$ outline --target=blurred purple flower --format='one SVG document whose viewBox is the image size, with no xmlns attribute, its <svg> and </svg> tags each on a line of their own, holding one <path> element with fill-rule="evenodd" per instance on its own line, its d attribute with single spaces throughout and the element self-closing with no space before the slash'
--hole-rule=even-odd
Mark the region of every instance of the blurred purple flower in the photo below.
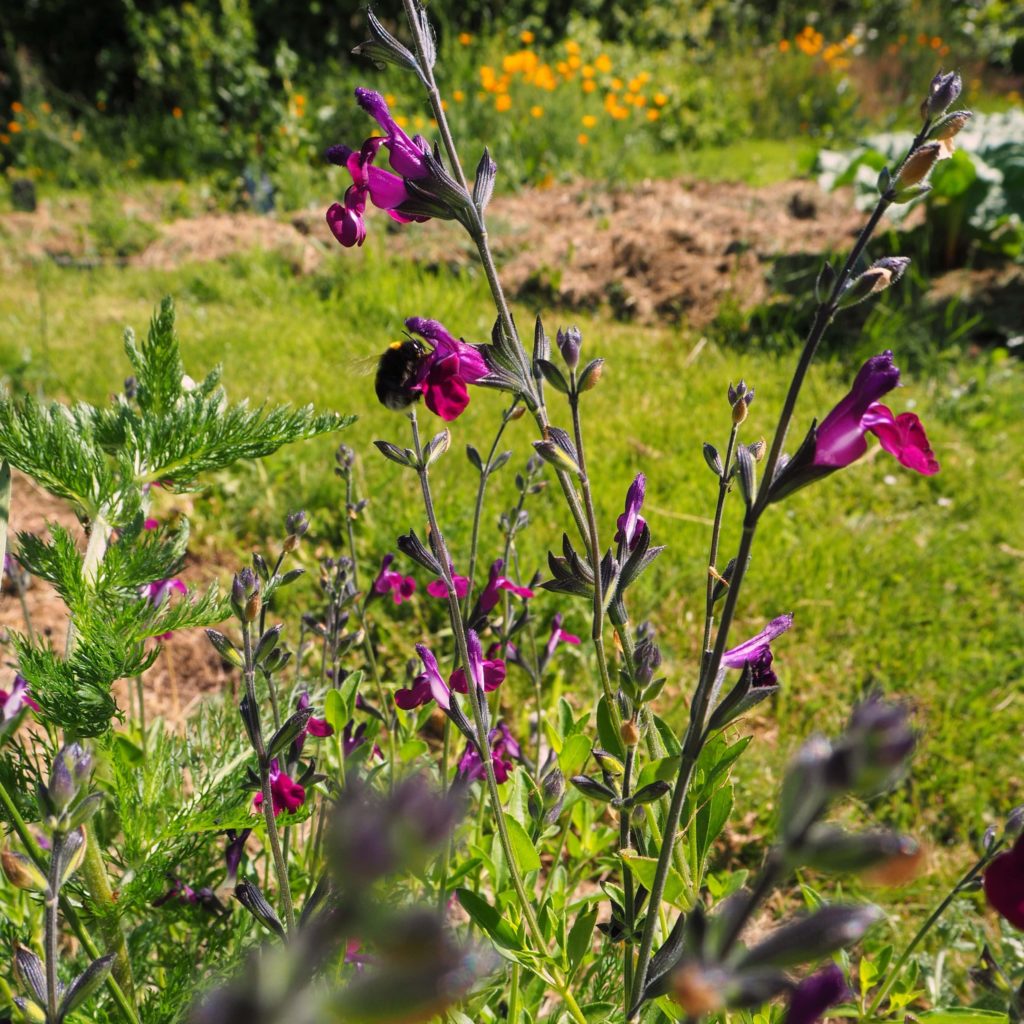
<svg viewBox="0 0 1024 1024">
<path fill-rule="evenodd" d="M 144 520 L 143 527 L 146 531 L 158 529 L 160 525 L 159 520 L 149 517 Z"/>
<path fill-rule="evenodd" d="M 0 689 L 0 721 L 9 721 L 18 715 L 25 706 L 38 713 L 41 711 L 40 707 L 30 695 L 28 681 L 19 674 L 16 674 L 10 692 Z"/>
<path fill-rule="evenodd" d="M 646 480 L 644 473 L 639 473 L 630 486 L 627 492 L 624 512 L 617 518 L 617 530 L 614 539 L 618 544 L 631 550 L 635 545 L 645 525 L 645 521 L 639 514 L 645 500 Z"/>
<path fill-rule="evenodd" d="M 345 724 L 342 734 L 342 753 L 345 758 L 349 757 L 356 750 L 367 742 L 365 735 L 367 723 L 362 723 L 356 728 L 354 719 Z M 374 744 L 371 755 L 383 758 L 383 753 L 378 745 Z"/>
<path fill-rule="evenodd" d="M 579 637 L 562 629 L 563 615 L 557 611 L 551 621 L 551 631 L 545 652 L 545 662 L 551 659 L 559 643 L 565 643 L 579 645 L 581 641 Z"/>
<path fill-rule="evenodd" d="M 178 578 L 169 578 L 145 584 L 140 587 L 140 595 L 144 597 L 155 607 L 160 607 L 168 598 L 172 592 L 187 593 L 187 586 Z"/>
<path fill-rule="evenodd" d="M 1024 832 L 1016 840 L 1013 847 L 995 857 L 985 870 L 983 877 L 984 890 L 987 901 L 1004 919 L 1017 929 L 1024 930 Z"/>
<path fill-rule="evenodd" d="M 380 570 L 372 585 L 372 592 L 378 595 L 383 595 L 391 592 L 395 604 L 400 604 L 404 601 L 410 600 L 416 588 L 416 583 L 415 579 L 390 569 L 396 555 L 389 552 L 383 557 Z"/>
<path fill-rule="evenodd" d="M 802 980 L 791 993 L 784 1024 L 815 1024 L 822 1019 L 827 1010 L 851 997 L 842 969 L 833 962 L 826 967 Z"/>
<path fill-rule="evenodd" d="M 207 887 L 195 890 L 177 876 L 168 873 L 167 877 L 171 884 L 170 888 L 163 894 L 152 901 L 151 906 L 157 908 L 174 899 L 183 904 L 197 905 L 212 913 L 220 913 L 224 911 L 224 907 L 211 888 Z"/>
<path fill-rule="evenodd" d="M 479 598 L 480 610 L 485 614 L 491 611 L 497 604 L 500 598 L 500 590 L 506 590 L 525 600 L 535 597 L 534 591 L 526 587 L 519 586 L 509 579 L 501 574 L 504 564 L 503 559 L 497 559 L 490 568 L 488 581 Z"/>
</svg>

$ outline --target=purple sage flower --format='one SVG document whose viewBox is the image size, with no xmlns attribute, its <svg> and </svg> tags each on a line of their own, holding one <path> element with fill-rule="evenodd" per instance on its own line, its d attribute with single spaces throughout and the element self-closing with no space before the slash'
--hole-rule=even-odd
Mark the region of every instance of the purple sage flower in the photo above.
<svg viewBox="0 0 1024 1024">
<path fill-rule="evenodd" d="M 491 564 L 488 581 L 479 598 L 480 611 L 485 614 L 491 611 L 497 604 L 500 598 L 500 590 L 506 590 L 525 600 L 535 597 L 534 591 L 526 587 L 519 586 L 505 576 L 501 575 L 504 564 L 503 559 L 499 559 Z"/>
<path fill-rule="evenodd" d="M 791 993 L 785 1018 L 783 1024 L 815 1024 L 823 1018 L 827 1010 L 851 997 L 842 969 L 833 962 L 826 967 L 802 980 Z"/>
<path fill-rule="evenodd" d="M 396 605 L 411 599 L 416 588 L 416 583 L 415 579 L 390 569 L 396 555 L 389 552 L 383 557 L 380 570 L 372 585 L 372 594 L 383 595 L 390 592 Z"/>
<path fill-rule="evenodd" d="M 926 475 L 937 473 L 939 467 L 928 444 L 927 438 L 917 416 L 911 413 L 904 413 L 897 417 L 885 406 L 880 404 L 879 399 L 900 384 L 900 370 L 893 365 L 891 350 L 868 360 L 861 368 L 850 391 L 825 418 L 817 428 L 813 466 L 834 469 L 846 467 L 862 456 L 868 447 L 865 436 L 868 431 L 875 433 L 884 449 L 894 456 L 904 465 Z"/>
<path fill-rule="evenodd" d="M 722 666 L 726 668 L 739 669 L 749 665 L 752 673 L 752 687 L 772 687 L 777 685 L 777 678 L 772 668 L 773 656 L 769 645 L 792 626 L 793 618 L 792 614 L 784 614 L 774 619 L 760 632 L 753 637 L 724 653 L 722 659 Z"/>
<path fill-rule="evenodd" d="M 461 600 L 468 593 L 469 585 L 468 578 L 457 574 L 451 564 L 449 568 L 457 598 Z M 443 578 L 432 580 L 425 589 L 430 596 L 441 599 L 448 599 L 448 588 Z"/>
<path fill-rule="evenodd" d="M 633 550 L 645 525 L 645 521 L 639 514 L 645 500 L 646 480 L 644 473 L 639 473 L 630 486 L 627 492 L 624 513 L 617 518 L 617 530 L 614 540 L 621 546 Z"/>
<path fill-rule="evenodd" d="M 983 878 L 984 892 L 988 903 L 1008 922 L 1016 929 L 1024 930 L 1024 832 L 1016 840 L 1012 848 L 994 858 L 984 872 Z"/>
<path fill-rule="evenodd" d="M 0 689 L 0 721 L 7 722 L 16 717 L 24 707 L 28 707 L 37 713 L 41 712 L 40 705 L 30 696 L 28 680 L 16 673 L 10 692 Z"/>
<path fill-rule="evenodd" d="M 229 828 L 226 834 L 228 841 L 224 854 L 228 881 L 236 880 L 245 845 L 252 831 L 251 827 L 237 831 Z"/>
<path fill-rule="evenodd" d="M 514 762 L 521 759 L 521 747 L 512 735 L 506 723 L 502 721 L 488 734 L 491 750 L 491 759 L 496 781 L 500 784 L 507 781 L 514 766 Z M 458 776 L 467 783 L 485 777 L 484 764 L 474 744 L 468 744 L 458 764 Z"/>
<path fill-rule="evenodd" d="M 269 772 L 273 811 L 275 817 L 283 811 L 293 812 L 303 805 L 306 796 L 305 789 L 301 784 L 290 778 L 288 774 L 280 768 L 279 762 L 276 757 L 271 763 Z M 263 792 L 255 794 L 253 802 L 254 808 L 258 810 L 262 808 L 263 802 Z"/>
<path fill-rule="evenodd" d="M 551 659 L 559 643 L 565 643 L 579 645 L 581 641 L 579 637 L 562 629 L 563 615 L 558 611 L 551 619 L 551 632 L 545 650 L 545 663 Z"/>
<path fill-rule="evenodd" d="M 474 383 L 487 376 L 490 371 L 478 347 L 452 336 L 445 326 L 438 321 L 420 317 L 410 317 L 405 322 L 408 331 L 420 335 L 432 348 L 420 362 L 411 389 L 423 393 L 426 407 L 447 422 L 455 420 L 469 404 L 467 384 Z"/>
</svg>

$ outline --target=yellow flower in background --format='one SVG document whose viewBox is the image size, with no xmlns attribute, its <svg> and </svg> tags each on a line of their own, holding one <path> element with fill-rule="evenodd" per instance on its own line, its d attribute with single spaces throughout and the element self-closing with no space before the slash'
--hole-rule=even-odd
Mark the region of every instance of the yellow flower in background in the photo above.
<svg viewBox="0 0 1024 1024">
<path fill-rule="evenodd" d="M 655 105 L 662 107 L 668 104 L 669 98 L 664 92 L 656 92 L 653 98 Z"/>
<path fill-rule="evenodd" d="M 556 63 L 556 71 L 565 77 L 569 77 L 571 74 L 571 69 L 566 61 L 560 61 Z"/>
<path fill-rule="evenodd" d="M 0 136 L 0 143 L 5 145 L 10 143 L 10 136 L 3 132 Z"/>
<path fill-rule="evenodd" d="M 624 87 L 623 80 L 617 77 L 612 79 L 611 84 L 611 88 L 616 91 L 621 91 Z"/>
<path fill-rule="evenodd" d="M 497 95 L 495 102 L 495 107 L 498 112 L 507 112 L 512 107 L 512 101 L 510 96 L 506 94 Z"/>
<path fill-rule="evenodd" d="M 181 107 L 175 106 L 172 110 L 172 116 L 176 119 L 181 119 L 183 116 L 183 112 Z"/>
<path fill-rule="evenodd" d="M 464 91 L 456 89 L 452 94 L 454 102 L 460 103 L 464 101 L 465 97 Z"/>
<path fill-rule="evenodd" d="M 20 123 L 14 121 L 10 121 L 7 126 L 8 130 L 11 134 L 15 134 L 20 133 L 22 129 Z"/>
<path fill-rule="evenodd" d="M 449 107 L 447 100 L 443 99 L 441 101 L 441 107 L 443 111 L 448 111 Z M 431 119 L 433 123 L 434 119 Z"/>
<path fill-rule="evenodd" d="M 46 114 L 50 114 L 52 111 L 52 106 L 47 102 L 43 102 L 40 106 L 41 111 Z"/>
<path fill-rule="evenodd" d="M 538 105 L 533 105 L 530 109 L 531 116 L 535 118 L 541 118 L 544 113 L 544 108 Z"/>
<path fill-rule="evenodd" d="M 404 116 L 396 116 L 395 121 L 400 127 L 404 128 L 408 127 L 408 118 Z"/>
<path fill-rule="evenodd" d="M 471 43 L 473 38 L 468 32 L 463 32 L 458 35 L 458 42 L 463 46 L 467 46 Z"/>
<path fill-rule="evenodd" d="M 589 144 L 589 136 L 585 133 L 580 133 L 577 137 L 577 143 L 582 146 Z"/>
<path fill-rule="evenodd" d="M 385 102 L 390 106 L 394 106 L 396 103 L 396 98 L 394 94 L 390 93 L 386 93 L 384 96 Z"/>
<path fill-rule="evenodd" d="M 581 75 L 585 78 L 593 78 L 595 74 L 595 70 L 593 66 L 588 64 L 586 64 L 581 67 Z"/>
<path fill-rule="evenodd" d="M 598 122 L 598 120 L 596 116 L 588 114 L 582 117 L 581 122 L 585 127 L 592 128 L 596 126 Z"/>
<path fill-rule="evenodd" d="M 16 114 L 23 112 L 24 108 L 23 104 L 18 101 L 11 102 L 10 109 Z"/>
<path fill-rule="evenodd" d="M 647 109 L 646 115 L 647 119 L 652 122 L 658 120 L 660 116 L 659 110 L 653 108 Z"/>
<path fill-rule="evenodd" d="M 647 98 L 643 95 L 636 95 L 633 102 L 636 107 L 641 108 L 645 107 L 647 103 Z"/>
<path fill-rule="evenodd" d="M 602 53 L 595 59 L 594 64 L 598 71 L 607 74 L 612 70 L 613 65 L 610 57 L 606 54 Z"/>
<path fill-rule="evenodd" d="M 591 79 L 587 79 L 582 82 L 582 88 L 585 93 L 590 93 L 596 90 L 597 87 L 596 82 Z"/>
<path fill-rule="evenodd" d="M 84 134 L 81 129 L 75 129 L 72 133 L 72 140 L 77 143 L 77 142 L 81 142 L 84 137 Z"/>
<path fill-rule="evenodd" d="M 573 40 L 567 40 L 564 45 L 567 52 L 571 54 L 578 54 L 580 51 L 580 44 Z"/>
<path fill-rule="evenodd" d="M 784 53 L 789 52 L 790 48 L 790 43 L 788 39 L 784 39 L 779 42 L 778 47 L 779 51 Z"/>
<path fill-rule="evenodd" d="M 579 69 L 583 63 L 581 59 L 578 55 L 574 54 L 569 57 L 568 62 L 569 67 L 574 70 Z"/>
<path fill-rule="evenodd" d="M 534 43 L 535 37 L 533 31 L 525 30 L 519 34 L 521 42 L 528 45 Z"/>
</svg>

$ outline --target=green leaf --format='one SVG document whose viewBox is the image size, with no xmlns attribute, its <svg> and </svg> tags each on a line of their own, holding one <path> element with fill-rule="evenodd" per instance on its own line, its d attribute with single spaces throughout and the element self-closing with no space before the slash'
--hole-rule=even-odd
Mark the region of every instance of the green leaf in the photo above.
<svg viewBox="0 0 1024 1024">
<path fill-rule="evenodd" d="M 584 766 L 590 754 L 591 742 L 585 735 L 576 734 L 567 738 L 558 757 L 559 767 L 566 779 L 581 773 Z"/>
<path fill-rule="evenodd" d="M 648 763 L 644 767 L 634 787 L 638 790 L 656 781 L 673 782 L 678 775 L 680 762 L 678 757 L 665 757 Z"/>
<path fill-rule="evenodd" d="M 649 891 L 653 889 L 657 863 L 655 858 L 640 856 L 634 852 L 621 852 L 620 857 L 627 864 L 641 884 Z M 663 899 L 684 910 L 689 910 L 691 905 L 683 878 L 674 867 L 670 867 L 666 881 Z"/>
<path fill-rule="evenodd" d="M 938 1008 L 920 1013 L 915 1015 L 919 1020 L 931 1024 L 1007 1024 L 1009 1018 L 1007 1014 L 1003 1012 L 964 1007 L 952 1007 L 950 1008 Z"/>
<path fill-rule="evenodd" d="M 462 907 L 477 926 L 481 928 L 495 943 L 507 949 L 519 952 L 523 951 L 523 946 L 514 928 L 487 900 L 468 889 L 458 887 L 456 895 Z"/>
<path fill-rule="evenodd" d="M 424 741 L 416 738 L 412 738 L 402 743 L 398 751 L 401 762 L 406 765 L 414 761 L 425 754 L 429 751 L 429 745 Z"/>
<path fill-rule="evenodd" d="M 710 848 L 721 833 L 727 822 L 733 806 L 733 787 L 728 784 L 718 789 L 710 799 L 698 810 L 694 824 L 697 858 L 697 868 L 700 876 L 703 876 Z"/>
<path fill-rule="evenodd" d="M 565 948 L 568 956 L 570 974 L 575 972 L 585 956 L 591 949 L 593 931 L 598 917 L 598 907 L 582 912 L 578 915 L 569 933 Z"/>
<path fill-rule="evenodd" d="M 325 699 L 324 710 L 325 721 L 333 728 L 334 732 L 340 734 L 349 720 L 344 704 L 344 700 L 340 692 L 334 688 L 327 692 Z"/>
<path fill-rule="evenodd" d="M 516 818 L 509 816 L 506 821 L 513 851 L 522 874 L 527 874 L 532 871 L 539 870 L 541 863 L 535 844 L 525 829 Z"/>
<path fill-rule="evenodd" d="M 625 749 L 618 731 L 614 724 L 614 720 L 606 697 L 602 696 L 597 706 L 597 724 L 599 739 L 603 748 L 621 760 L 625 759 Z"/>
</svg>

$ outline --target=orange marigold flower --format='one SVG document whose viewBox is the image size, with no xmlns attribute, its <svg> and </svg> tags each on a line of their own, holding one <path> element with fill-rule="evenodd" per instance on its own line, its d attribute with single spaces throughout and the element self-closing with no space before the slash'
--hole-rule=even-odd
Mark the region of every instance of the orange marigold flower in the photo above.
<svg viewBox="0 0 1024 1024">
<path fill-rule="evenodd" d="M 50 114 L 52 111 L 52 106 L 47 102 L 43 102 L 40 106 L 40 108 L 43 113 Z"/>
<path fill-rule="evenodd" d="M 75 142 L 81 142 L 84 136 L 84 135 L 81 129 L 75 129 L 72 133 L 72 140 Z"/>
<path fill-rule="evenodd" d="M 653 98 L 654 103 L 661 108 L 669 102 L 669 98 L 664 92 L 656 92 Z"/>
<path fill-rule="evenodd" d="M 5 145 L 10 143 L 10 136 L 3 132 L 0 136 L 0 143 Z"/>
<path fill-rule="evenodd" d="M 596 90 L 597 86 L 595 82 L 591 79 L 587 79 L 582 82 L 582 88 L 585 93 L 590 93 Z"/>
<path fill-rule="evenodd" d="M 655 121 L 659 119 L 660 115 L 659 110 L 652 108 L 647 110 L 646 116 L 649 121 Z"/>
<path fill-rule="evenodd" d="M 462 46 L 467 46 L 471 43 L 473 38 L 468 32 L 463 32 L 458 35 L 458 41 Z"/>
<path fill-rule="evenodd" d="M 16 134 L 22 131 L 21 124 L 15 121 L 10 121 L 7 126 L 8 130 L 11 134 Z"/>
<path fill-rule="evenodd" d="M 544 113 L 544 109 L 539 105 L 535 105 L 530 108 L 531 116 L 535 118 L 541 118 Z"/>
<path fill-rule="evenodd" d="M 520 33 L 520 39 L 523 43 L 528 45 L 533 43 L 535 39 L 535 34 L 531 31 L 525 30 Z"/>
<path fill-rule="evenodd" d="M 10 109 L 16 114 L 22 112 L 24 108 L 23 104 L 18 101 L 15 101 L 11 103 Z"/>
<path fill-rule="evenodd" d="M 579 43 L 573 40 L 567 40 L 564 45 L 567 52 L 571 54 L 578 54 L 580 51 L 580 47 Z"/>
<path fill-rule="evenodd" d="M 589 136 L 585 133 L 580 133 L 577 137 L 577 143 L 582 146 L 583 145 L 587 145 L 589 142 Z"/>
<path fill-rule="evenodd" d="M 594 64 L 598 71 L 607 74 L 612 70 L 613 65 L 610 57 L 606 54 L 602 53 L 595 59 Z"/>
<path fill-rule="evenodd" d="M 931 39 L 931 48 L 937 50 L 941 48 L 943 44 L 941 37 L 936 36 Z"/>
<path fill-rule="evenodd" d="M 595 70 L 593 66 L 588 64 L 586 64 L 581 67 L 581 75 L 585 78 L 593 78 L 595 74 Z"/>
<path fill-rule="evenodd" d="M 580 68 L 582 64 L 581 58 L 578 55 L 574 54 L 568 58 L 568 64 L 571 69 L 575 70 Z"/>
<path fill-rule="evenodd" d="M 791 45 L 788 39 L 784 39 L 779 42 L 778 47 L 779 51 L 785 53 L 790 51 Z"/>
<path fill-rule="evenodd" d="M 172 110 L 172 116 L 176 119 L 181 119 L 183 116 L 183 111 L 179 106 L 175 106 Z"/>
<path fill-rule="evenodd" d="M 496 110 L 500 112 L 507 112 L 512 107 L 512 101 L 510 96 L 506 93 L 497 96 L 495 103 Z"/>
<path fill-rule="evenodd" d="M 581 122 L 585 127 L 592 128 L 596 126 L 598 122 L 596 115 L 587 114 L 582 117 Z"/>
<path fill-rule="evenodd" d="M 624 88 L 624 82 L 619 78 L 617 77 L 612 79 L 611 83 L 611 87 L 613 90 L 620 91 Z"/>
<path fill-rule="evenodd" d="M 464 101 L 465 97 L 464 91 L 456 89 L 452 94 L 454 102 L 460 103 Z"/>
<path fill-rule="evenodd" d="M 929 42 L 929 38 L 926 33 L 918 33 L 917 40 L 918 45 L 923 46 L 927 46 Z"/>
</svg>

